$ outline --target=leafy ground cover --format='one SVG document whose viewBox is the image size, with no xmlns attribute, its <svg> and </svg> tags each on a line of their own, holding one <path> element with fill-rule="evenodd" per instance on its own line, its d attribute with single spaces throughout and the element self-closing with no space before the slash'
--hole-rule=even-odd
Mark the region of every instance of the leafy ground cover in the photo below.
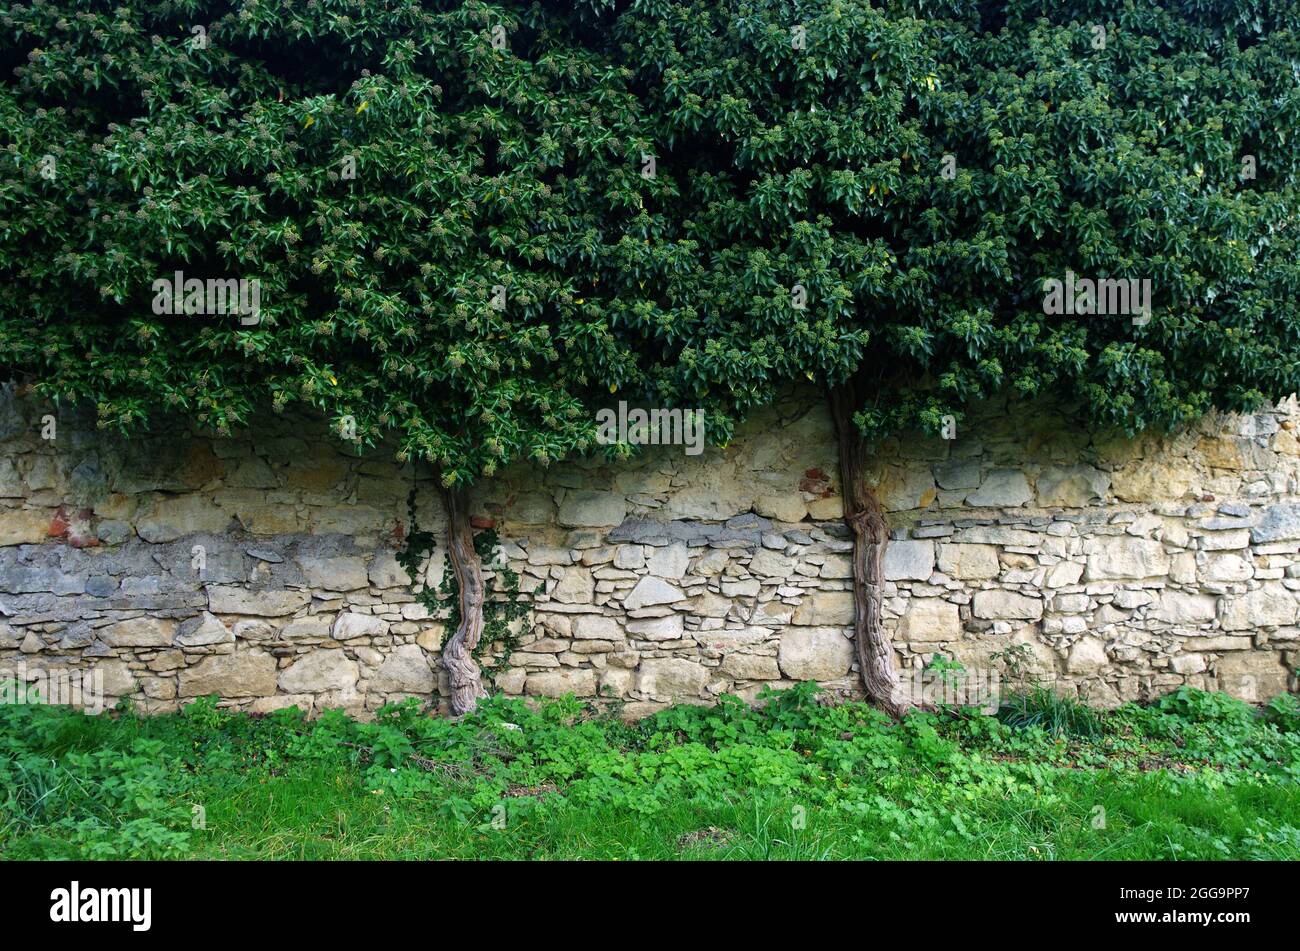
<svg viewBox="0 0 1300 951">
<path fill-rule="evenodd" d="M 226 711 L 208 697 L 174 715 L 144 718 L 121 709 L 95 718 L 64 707 L 0 706 L 0 853 L 9 858 L 373 859 L 459 858 L 652 859 L 1300 859 L 1300 706 L 1289 696 L 1260 709 L 1222 695 L 1184 689 L 1151 704 L 1094 714 L 1035 692 L 1017 697 L 994 716 L 959 710 L 916 713 L 897 724 L 863 703 L 827 704 L 812 684 L 768 696 L 758 709 L 728 697 L 715 707 L 675 706 L 631 725 L 568 698 L 530 707 L 517 700 L 494 698 L 461 721 L 429 716 L 413 701 L 384 709 L 374 722 L 359 722 L 335 711 L 307 721 L 295 709 L 260 718 Z"/>
</svg>

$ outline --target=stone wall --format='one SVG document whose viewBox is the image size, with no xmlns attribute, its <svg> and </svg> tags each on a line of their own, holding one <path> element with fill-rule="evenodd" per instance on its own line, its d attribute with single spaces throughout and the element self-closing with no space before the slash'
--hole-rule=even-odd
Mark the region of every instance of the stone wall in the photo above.
<svg viewBox="0 0 1300 951">
<path fill-rule="evenodd" d="M 363 714 L 394 698 L 442 691 L 437 655 L 445 627 L 416 601 L 392 553 L 409 525 L 406 502 L 415 474 L 383 453 L 360 459 L 324 436 L 321 423 L 275 418 L 229 440 L 174 431 L 132 441 L 108 437 L 76 414 L 16 399 L 0 392 L 0 670 L 99 667 L 109 697 L 131 696 L 141 710 L 162 711 L 209 692 L 254 711 L 339 706 Z M 1004 669 L 1018 655 L 1023 675 L 1100 705 L 1146 698 L 1188 683 L 1259 700 L 1294 686 L 1300 637 L 1300 457 L 1294 400 L 1251 417 L 1212 417 L 1183 433 L 1130 440 L 1071 429 L 1049 407 L 987 404 L 952 442 L 914 438 L 879 447 L 874 475 L 895 531 L 886 560 L 885 613 L 905 671 L 943 653 L 971 667 Z M 481 487 L 474 503 L 480 525 L 494 524 L 532 610 L 497 688 L 509 694 L 603 697 L 624 702 L 633 716 L 670 701 L 702 702 L 811 678 L 848 694 L 858 690 L 851 640 L 850 543 L 841 521 L 833 427 L 816 395 L 800 392 L 743 427 L 728 447 L 693 456 L 662 446 L 621 467 L 594 458 L 543 470 L 516 467 Z M 420 526 L 441 532 L 442 516 L 433 483 L 419 480 Z M 437 584 L 441 551 L 431 557 L 425 580 Z M 53 441 L 42 437 L 44 415 L 58 419 Z"/>
</svg>

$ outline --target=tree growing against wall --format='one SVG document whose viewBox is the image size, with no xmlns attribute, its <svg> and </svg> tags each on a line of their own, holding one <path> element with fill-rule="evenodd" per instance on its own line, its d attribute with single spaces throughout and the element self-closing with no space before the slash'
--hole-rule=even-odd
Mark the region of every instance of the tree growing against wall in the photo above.
<svg viewBox="0 0 1300 951">
<path fill-rule="evenodd" d="M 1213 409 L 1244 410 L 1300 390 L 1297 140 L 1300 128 L 1300 4 L 1095 2 L 890 2 L 751 0 L 664 2 L 632 5 L 615 20 L 616 47 L 654 121 L 659 174 L 672 179 L 674 200 L 639 267 L 654 302 L 621 305 L 620 326 L 658 357 L 646 371 L 670 401 L 711 407 L 710 420 L 737 420 L 798 380 L 825 387 L 838 436 L 844 517 L 853 533 L 857 656 L 867 693 L 895 714 L 908 708 L 881 617 L 882 559 L 888 535 L 882 507 L 865 480 L 873 441 L 909 430 L 951 438 L 963 424 L 963 407 L 997 392 L 1063 397 L 1083 422 L 1127 430 L 1178 426 Z"/>
<path fill-rule="evenodd" d="M 443 647 L 454 713 L 471 710 L 484 688 L 472 654 L 482 630 L 483 573 L 473 542 L 465 487 L 516 460 L 545 464 L 589 447 L 595 428 L 591 398 L 638 378 L 634 355 L 612 335 L 603 275 L 644 241 L 645 199 L 660 186 L 642 173 L 637 104 L 620 69 L 575 40 L 575 20 L 563 6 L 322 0 L 307 4 L 204 2 L 79 2 L 11 4 L 0 15 L 0 360 L 0 369 L 46 400 L 94 402 L 100 426 L 130 431 L 174 413 L 220 434 L 298 405 L 321 413 L 339 438 L 362 449 L 395 440 L 400 458 L 432 463 L 443 490 L 462 621 Z"/>
</svg>

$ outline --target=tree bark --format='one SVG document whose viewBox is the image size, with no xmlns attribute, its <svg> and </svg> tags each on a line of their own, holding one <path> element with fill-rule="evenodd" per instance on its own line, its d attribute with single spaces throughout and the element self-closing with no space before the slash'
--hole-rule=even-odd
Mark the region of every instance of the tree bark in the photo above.
<svg viewBox="0 0 1300 951">
<path fill-rule="evenodd" d="M 474 546 L 473 531 L 469 516 L 467 495 L 462 488 L 443 489 L 443 498 L 448 520 L 447 536 L 449 560 L 457 583 L 460 615 L 460 621 L 456 630 L 443 646 L 441 657 L 449 679 L 451 713 L 458 716 L 475 711 L 479 698 L 487 696 L 482 680 L 481 670 L 472 653 L 478 644 L 483 632 L 485 590 L 481 562 Z"/>
<path fill-rule="evenodd" d="M 867 446 L 852 417 L 860 405 L 855 386 L 850 382 L 832 388 L 828 397 L 837 434 L 844 519 L 853 536 L 853 558 L 854 641 L 861 676 L 868 699 L 894 717 L 900 717 L 915 705 L 900 683 L 895 667 L 892 642 L 882 624 L 883 559 L 888 542 L 888 526 L 882 506 L 864 478 L 867 456 Z"/>
</svg>

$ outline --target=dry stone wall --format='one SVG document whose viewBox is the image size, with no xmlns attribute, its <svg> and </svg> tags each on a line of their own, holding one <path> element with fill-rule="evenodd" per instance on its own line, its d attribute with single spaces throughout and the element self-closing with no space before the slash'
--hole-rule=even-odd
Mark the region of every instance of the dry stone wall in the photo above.
<svg viewBox="0 0 1300 951">
<path fill-rule="evenodd" d="M 108 437 L 76 414 L 30 403 L 0 392 L 0 671 L 100 670 L 109 698 L 131 697 L 139 709 L 162 712 L 206 693 L 251 710 L 341 707 L 361 715 L 402 696 L 430 697 L 446 690 L 437 660 L 445 624 L 418 603 L 393 553 L 409 526 L 406 496 L 416 483 L 420 527 L 442 531 L 435 486 L 382 453 L 359 459 L 309 421 L 276 419 L 228 440 L 174 432 L 129 441 Z M 954 441 L 907 438 L 879 447 L 873 476 L 894 528 L 886 560 L 885 614 L 905 675 L 941 653 L 968 666 L 1044 683 L 1098 705 L 1147 698 L 1188 683 L 1258 700 L 1294 687 L 1300 641 L 1300 455 L 1295 400 L 1249 417 L 1214 416 L 1179 434 L 1128 439 L 1072 429 L 1048 406 L 993 403 L 981 408 Z M 495 682 L 507 694 L 603 698 L 638 716 L 671 701 L 699 702 L 812 679 L 846 695 L 856 693 L 848 535 L 841 522 L 833 430 L 816 394 L 798 393 L 743 427 L 729 446 L 688 457 L 680 447 L 657 447 L 624 466 L 593 458 L 544 470 L 517 467 L 479 487 L 476 522 L 494 526 L 532 610 L 517 626 L 519 644 Z M 438 584 L 443 554 L 436 550 L 421 581 Z M 42 438 L 46 413 L 57 418 L 55 439 Z"/>
</svg>

